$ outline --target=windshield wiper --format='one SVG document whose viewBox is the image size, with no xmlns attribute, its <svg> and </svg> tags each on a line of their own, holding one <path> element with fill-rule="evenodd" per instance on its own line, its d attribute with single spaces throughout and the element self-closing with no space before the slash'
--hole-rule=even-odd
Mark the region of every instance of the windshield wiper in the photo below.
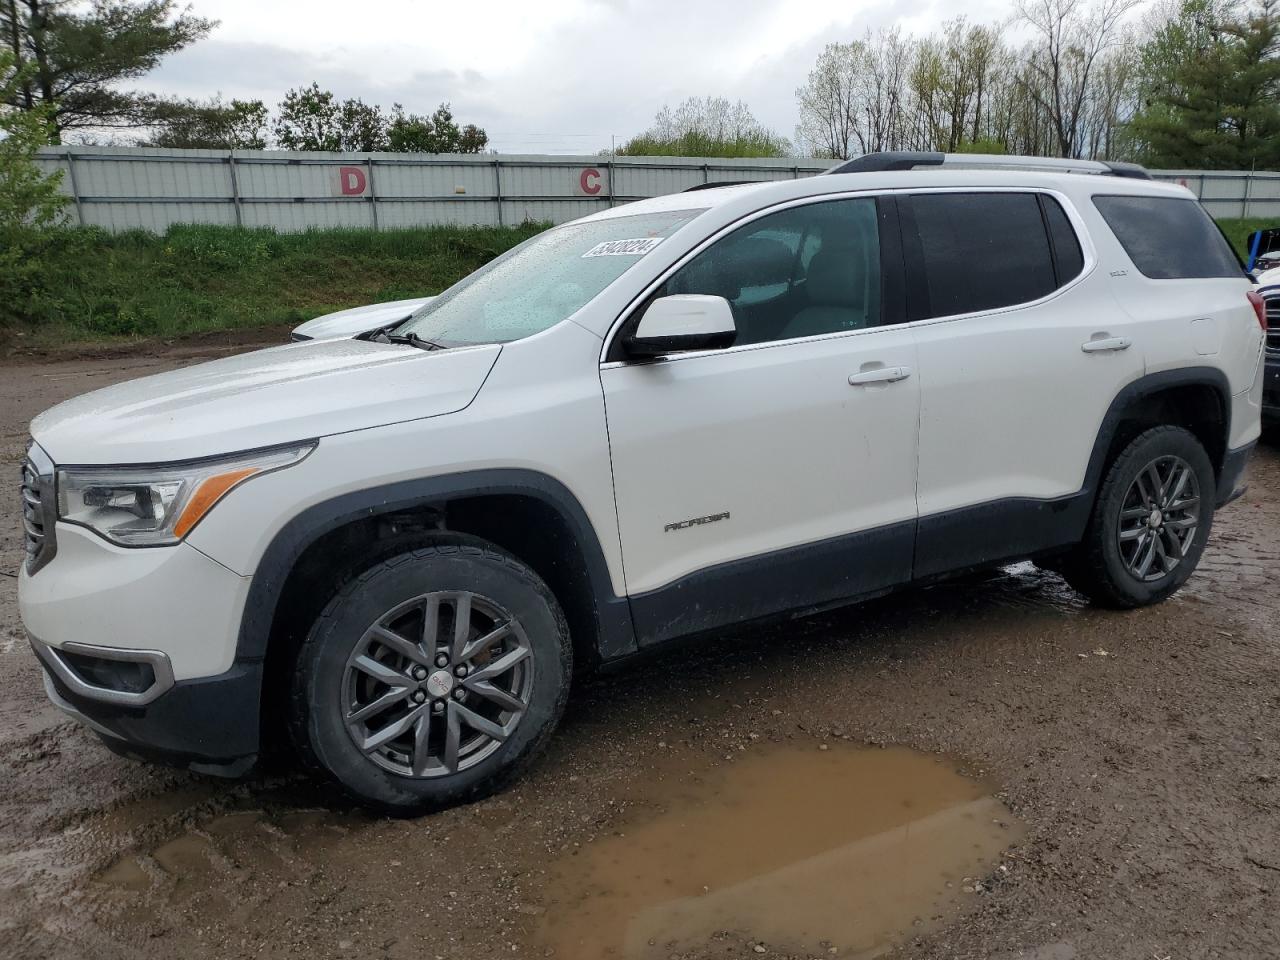
<svg viewBox="0 0 1280 960">
<path fill-rule="evenodd" d="M 368 335 L 367 339 L 374 342 L 397 344 L 407 344 L 427 351 L 448 349 L 445 345 L 426 339 L 412 332 L 401 335 L 389 333 L 384 327 Z"/>
</svg>

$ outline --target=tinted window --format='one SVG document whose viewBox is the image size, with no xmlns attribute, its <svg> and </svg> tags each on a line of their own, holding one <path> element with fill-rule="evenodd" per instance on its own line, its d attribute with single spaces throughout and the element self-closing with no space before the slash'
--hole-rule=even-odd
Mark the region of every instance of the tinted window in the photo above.
<svg viewBox="0 0 1280 960">
<path fill-rule="evenodd" d="M 1153 279 L 1240 277 L 1244 270 L 1229 245 L 1208 215 L 1196 200 L 1167 197 L 1094 196 L 1094 203 L 1138 269 L 1146 276 Z"/>
<path fill-rule="evenodd" d="M 1036 195 L 1008 193 L 947 193 L 913 195 L 910 201 L 920 239 L 930 307 L 928 316 L 946 316 L 988 310 L 1039 299 L 1055 289 L 1054 265 L 1044 223 Z"/>
<path fill-rule="evenodd" d="M 708 294 L 726 297 L 732 306 L 738 333 L 735 344 L 748 344 L 857 329 L 878 324 L 880 316 L 880 256 L 875 199 L 861 198 L 815 203 L 789 208 L 753 221 L 716 242 L 671 276 L 655 295 Z"/>
<path fill-rule="evenodd" d="M 1052 197 L 1040 194 L 1040 200 L 1049 232 L 1054 257 L 1057 285 L 1061 286 L 1078 276 L 1083 269 L 1083 254 L 1077 236 L 1060 204 Z"/>
</svg>

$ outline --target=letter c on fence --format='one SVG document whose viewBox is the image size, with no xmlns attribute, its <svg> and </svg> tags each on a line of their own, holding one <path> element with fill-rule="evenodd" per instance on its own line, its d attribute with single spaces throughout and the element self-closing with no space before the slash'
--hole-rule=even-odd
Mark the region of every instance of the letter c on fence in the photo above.
<svg viewBox="0 0 1280 960">
<path fill-rule="evenodd" d="M 361 167 L 343 166 L 339 171 L 341 190 L 342 194 L 356 196 L 361 195 L 366 191 L 367 181 L 365 172 Z"/>
<path fill-rule="evenodd" d="M 592 196 L 598 195 L 602 188 L 600 170 L 593 168 L 587 168 L 581 172 L 579 180 L 579 185 L 582 192 L 587 195 Z"/>
</svg>

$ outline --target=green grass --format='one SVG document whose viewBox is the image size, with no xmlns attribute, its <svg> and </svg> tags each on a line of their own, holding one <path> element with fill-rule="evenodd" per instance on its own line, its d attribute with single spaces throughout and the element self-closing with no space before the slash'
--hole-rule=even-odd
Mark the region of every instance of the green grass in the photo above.
<svg viewBox="0 0 1280 960">
<path fill-rule="evenodd" d="M 207 332 L 297 323 L 325 313 L 357 305 L 437 293 L 547 225 L 527 224 L 511 228 L 437 227 L 388 231 L 328 230 L 284 235 L 270 230 L 196 226 L 174 226 L 162 236 L 138 230 L 112 235 L 93 229 L 64 230 L 27 240 L 20 277 L 0 275 L 0 322 L 39 340 L 74 339 L 170 338 Z"/>
<path fill-rule="evenodd" d="M 431 227 L 390 231 L 326 230 L 285 235 L 269 230 L 198 226 L 173 227 L 162 236 L 138 230 L 114 235 L 95 229 L 69 229 L 0 244 L 0 325 L 6 353 L 17 344 L 39 348 L 58 342 L 125 341 L 143 338 L 169 339 L 197 334 L 287 326 L 351 306 L 437 293 L 547 225 L 526 224 L 510 228 Z M 1276 221 L 1231 219 L 1219 222 L 1242 256 L 1248 232 Z"/>
<path fill-rule="evenodd" d="M 1219 224 L 1241 257 L 1247 261 L 1248 253 L 1246 241 L 1249 234 L 1257 230 L 1280 226 L 1280 220 L 1252 218 L 1246 219 L 1233 218 L 1218 220 Z"/>
</svg>

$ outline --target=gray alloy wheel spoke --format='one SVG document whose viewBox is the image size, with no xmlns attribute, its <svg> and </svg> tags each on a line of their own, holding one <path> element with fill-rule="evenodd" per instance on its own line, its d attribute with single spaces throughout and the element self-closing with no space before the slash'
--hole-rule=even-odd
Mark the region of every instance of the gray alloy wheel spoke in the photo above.
<svg viewBox="0 0 1280 960">
<path fill-rule="evenodd" d="M 444 764 L 447 771 L 453 773 L 458 772 L 459 750 L 461 739 L 461 720 L 451 703 L 447 711 L 446 738 Z"/>
<path fill-rule="evenodd" d="M 451 649 L 451 660 L 456 663 L 464 659 L 462 655 L 468 639 L 471 623 L 472 602 L 470 594 L 460 594 L 455 602 L 455 611 L 454 634 Z"/>
<path fill-rule="evenodd" d="M 464 662 L 470 662 L 479 654 L 485 651 L 495 643 L 510 635 L 511 627 L 509 623 L 503 623 L 488 633 L 466 644 L 457 660 Z"/>
<path fill-rule="evenodd" d="M 500 676 L 528 657 L 531 652 L 527 647 L 517 647 L 508 653 L 470 674 L 470 678 L 474 681 L 490 680 Z"/>
<path fill-rule="evenodd" d="M 464 686 L 469 690 L 497 704 L 507 711 L 518 713 L 524 710 L 525 704 L 509 692 L 497 686 L 486 680 L 476 680 L 468 677 L 464 682 Z"/>
<path fill-rule="evenodd" d="M 1140 577 L 1145 577 L 1149 571 L 1155 555 L 1155 538 L 1149 537 L 1143 541 L 1145 545 L 1140 557 L 1133 571 Z"/>
<path fill-rule="evenodd" d="M 1156 506 L 1156 500 L 1160 495 L 1160 476 L 1153 469 L 1152 463 L 1148 463 L 1147 467 L 1140 473 L 1135 481 L 1138 485 L 1138 494 L 1142 499 L 1143 505 L 1149 509 Z"/>
<path fill-rule="evenodd" d="M 409 697 L 409 689 L 405 686 L 397 686 L 391 688 L 388 692 L 359 708 L 354 712 L 348 714 L 346 718 L 349 723 L 361 722 L 382 712 Z"/>
<path fill-rule="evenodd" d="M 417 707 L 372 734 L 363 741 L 362 749 L 367 753 L 393 740 L 408 731 L 424 708 Z"/>
<path fill-rule="evenodd" d="M 469 709 L 460 703 L 452 702 L 449 708 L 451 717 L 456 716 L 459 721 L 497 741 L 502 741 L 506 739 L 508 734 L 507 728 L 492 721 Z"/>
<path fill-rule="evenodd" d="M 387 685 L 393 686 L 406 683 L 407 679 L 404 675 L 367 655 L 363 654 L 352 661 L 352 667 Z"/>
<path fill-rule="evenodd" d="M 431 716 L 430 709 L 422 709 L 414 724 L 413 775 L 417 777 L 425 776 L 429 768 L 430 760 L 429 741 L 431 729 Z"/>
<path fill-rule="evenodd" d="M 420 645 L 430 659 L 434 659 L 435 653 L 438 646 L 439 622 L 439 598 L 431 597 L 426 600 L 423 610 L 423 624 Z"/>
<path fill-rule="evenodd" d="M 1144 582 L 1158 582 L 1177 569 L 1185 559 L 1198 531 L 1200 512 L 1200 492 L 1195 472 L 1187 462 L 1175 455 L 1164 455 L 1148 463 L 1137 473 L 1121 505 L 1116 540 L 1121 560 L 1130 574 Z"/>
<path fill-rule="evenodd" d="M 348 657 L 340 694 L 341 715 L 356 747 L 375 764 L 397 775 L 418 778 L 442 777 L 470 769 L 495 753 L 527 714 L 533 692 L 534 666 L 531 644 L 521 624 L 493 600 L 468 590 L 430 592 L 395 606 L 367 629 Z"/>
<path fill-rule="evenodd" d="M 431 662 L 431 655 L 413 642 L 381 626 L 375 626 L 370 631 L 372 635 L 391 650 L 415 663 L 428 666 Z"/>
</svg>

